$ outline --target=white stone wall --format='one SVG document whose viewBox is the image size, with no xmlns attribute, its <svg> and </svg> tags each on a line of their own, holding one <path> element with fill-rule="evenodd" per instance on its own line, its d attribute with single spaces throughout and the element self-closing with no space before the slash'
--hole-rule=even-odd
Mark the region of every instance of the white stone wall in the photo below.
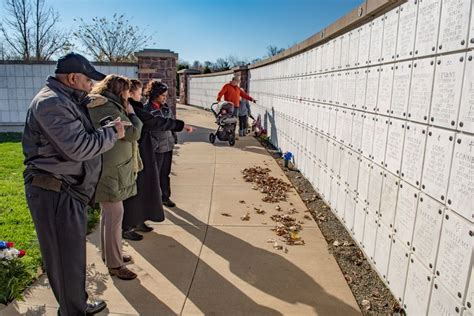
<svg viewBox="0 0 474 316">
<path fill-rule="evenodd" d="M 54 74 L 55 64 L 28 64 L 20 63 L 18 64 L 0 64 L 0 126 L 4 130 L 8 130 L 8 126 L 20 126 L 24 124 L 27 109 L 32 99 L 39 90 L 44 86 L 46 78 L 50 75 Z M 118 74 L 126 76 L 130 78 L 137 78 L 137 66 L 102 66 L 96 66 L 96 69 L 106 74 Z"/>
<path fill-rule="evenodd" d="M 223 75 L 212 76 L 206 77 L 195 77 L 191 76 L 188 80 L 188 103 L 192 105 L 198 106 L 204 108 L 209 109 L 212 103 L 216 102 L 217 97 L 218 93 L 224 84 L 228 83 L 232 78 L 234 74 L 225 74 Z"/>
<path fill-rule="evenodd" d="M 249 93 L 259 101 L 251 111 L 262 116 L 272 142 L 284 152 L 289 151 L 295 155 L 296 164 L 344 225 L 409 315 L 472 315 L 474 300 L 473 250 L 474 220 L 474 16 L 472 0 L 409 0 L 408 2 L 361 26 L 299 55 L 271 64 L 250 70 Z M 196 86 L 189 97 L 215 94 L 204 85 Z"/>
</svg>

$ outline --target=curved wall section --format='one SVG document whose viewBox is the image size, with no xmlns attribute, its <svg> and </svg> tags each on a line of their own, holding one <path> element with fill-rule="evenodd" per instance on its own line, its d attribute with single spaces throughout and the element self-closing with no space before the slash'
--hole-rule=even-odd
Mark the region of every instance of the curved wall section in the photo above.
<svg viewBox="0 0 474 316">
<path fill-rule="evenodd" d="M 284 152 L 289 151 L 295 155 L 295 163 L 344 225 L 409 315 L 472 315 L 474 281 L 473 267 L 474 209 L 474 23 L 473 2 L 469 0 L 411 0 L 387 10 L 320 44 L 250 66 L 248 82 L 249 93 L 259 101 L 253 108 L 253 113 L 261 115 L 272 143 Z M 190 95 L 217 94 L 215 90 L 196 87 L 200 91 Z"/>
</svg>

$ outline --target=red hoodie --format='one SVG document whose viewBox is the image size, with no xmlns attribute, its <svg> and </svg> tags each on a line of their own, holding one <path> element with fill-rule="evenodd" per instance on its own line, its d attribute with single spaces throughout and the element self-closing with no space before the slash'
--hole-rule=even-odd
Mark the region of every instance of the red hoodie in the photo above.
<svg viewBox="0 0 474 316">
<path fill-rule="evenodd" d="M 241 97 L 250 101 L 253 101 L 254 99 L 245 93 L 240 87 L 231 85 L 230 83 L 226 83 L 219 92 L 217 97 L 217 101 L 220 101 L 223 95 L 225 101 L 232 102 L 235 108 L 238 108 L 240 105 L 240 99 Z"/>
</svg>

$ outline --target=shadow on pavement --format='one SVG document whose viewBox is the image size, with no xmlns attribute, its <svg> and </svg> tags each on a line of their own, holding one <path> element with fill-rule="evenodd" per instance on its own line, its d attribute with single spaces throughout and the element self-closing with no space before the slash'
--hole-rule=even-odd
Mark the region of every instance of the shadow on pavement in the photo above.
<svg viewBox="0 0 474 316">
<path fill-rule="evenodd" d="M 323 315 L 361 315 L 358 311 L 337 298 L 329 294 L 305 272 L 298 267 L 281 256 L 254 246 L 249 243 L 223 231 L 208 225 L 208 230 L 204 245 L 229 262 L 230 269 L 236 276 L 262 291 L 274 297 L 292 304 L 302 303 L 313 307 L 316 314 Z M 167 217 L 171 222 L 181 227 L 198 238 L 202 234 L 201 230 L 206 228 L 205 224 L 187 212 L 179 208 L 175 207 L 168 212 Z M 192 226 L 172 214 L 172 213 L 192 223 L 198 223 L 197 226 Z M 297 291 L 291 291 L 296 288 L 300 289 Z"/>
</svg>

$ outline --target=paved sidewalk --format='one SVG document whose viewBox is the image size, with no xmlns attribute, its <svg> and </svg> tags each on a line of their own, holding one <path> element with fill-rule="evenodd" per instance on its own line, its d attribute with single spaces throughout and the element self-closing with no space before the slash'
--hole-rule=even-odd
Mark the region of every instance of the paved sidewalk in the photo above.
<svg viewBox="0 0 474 316">
<path fill-rule="evenodd" d="M 271 230 L 273 223 L 269 216 L 275 213 L 275 205 L 262 202 L 263 195 L 258 191 L 252 190 L 252 185 L 243 181 L 240 171 L 246 167 L 265 166 L 272 170 L 272 176 L 286 179 L 278 165 L 252 137 L 241 138 L 234 148 L 223 142 L 212 145 L 207 140 L 210 132 L 216 128 L 211 113 L 190 107 L 178 106 L 178 116 L 197 128 L 191 135 L 181 134 L 174 158 L 172 185 L 172 198 L 179 207 L 167 211 L 167 221 L 154 225 L 154 232 L 147 233 L 142 241 L 125 243 L 123 250 L 134 257 L 134 263 L 128 266 L 139 275 L 134 281 L 123 281 L 109 276 L 99 254 L 99 236 L 97 231 L 88 236 L 88 290 L 91 297 L 105 299 L 109 308 L 100 315 L 287 315 L 352 315 L 360 314 L 357 304 L 334 258 L 327 250 L 327 244 L 315 222 L 303 219 L 305 206 L 294 190 L 290 191 L 288 201 L 280 204 L 284 210 L 290 208 L 290 202 L 300 212 L 294 215 L 305 222 L 300 236 L 306 241 L 306 246 L 288 246 L 288 253 L 275 249 L 267 240 L 278 237 Z M 25 301 L 11 303 L 7 309 L 0 311 L 0 315 L 57 315 L 57 304 L 48 285 L 47 279 L 43 277 L 26 293 Z M 268 211 L 265 215 L 255 214 L 254 206 Z M 251 219 L 243 222 L 240 218 L 249 210 Z M 220 215 L 228 212 L 232 217 Z"/>
</svg>

